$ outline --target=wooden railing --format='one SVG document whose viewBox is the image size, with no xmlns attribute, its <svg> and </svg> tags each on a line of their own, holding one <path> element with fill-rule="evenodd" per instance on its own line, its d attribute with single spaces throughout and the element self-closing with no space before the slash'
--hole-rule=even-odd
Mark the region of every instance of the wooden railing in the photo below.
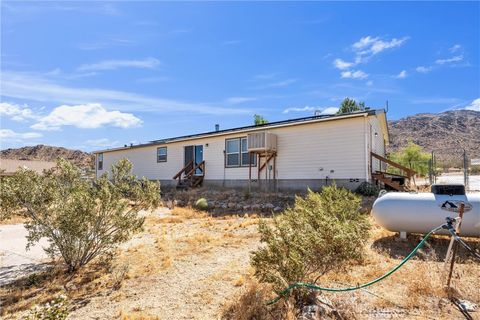
<svg viewBox="0 0 480 320">
<path fill-rule="evenodd" d="M 188 186 L 193 187 L 199 185 L 203 182 L 203 178 L 205 175 L 206 170 L 205 161 L 203 161 L 195 165 L 194 165 L 193 161 L 189 161 L 172 179 L 178 179 L 178 185 L 182 184 L 182 177 L 185 185 L 185 181 Z M 200 170 L 201 174 L 196 174 L 196 170 Z"/>
<path fill-rule="evenodd" d="M 193 161 L 190 161 L 172 178 L 174 179 L 179 179 L 179 181 L 181 180 L 182 176 L 183 173 L 187 172 L 188 169 L 190 172 L 190 167 L 193 167 Z"/>
<path fill-rule="evenodd" d="M 382 162 L 386 163 L 404 172 L 406 178 L 407 177 L 409 179 L 415 175 L 416 173 L 415 171 L 402 165 L 395 162 L 391 160 L 381 156 L 375 153 L 371 152 L 371 157 L 375 158 L 379 160 Z M 373 162 L 371 161 L 370 161 L 372 166 L 373 166 Z"/>
<path fill-rule="evenodd" d="M 198 164 L 190 171 L 185 175 L 188 177 L 194 175 L 197 170 L 197 169 L 201 169 L 199 170 L 203 173 L 200 175 L 204 176 L 205 174 L 205 162 L 204 160 Z"/>
</svg>

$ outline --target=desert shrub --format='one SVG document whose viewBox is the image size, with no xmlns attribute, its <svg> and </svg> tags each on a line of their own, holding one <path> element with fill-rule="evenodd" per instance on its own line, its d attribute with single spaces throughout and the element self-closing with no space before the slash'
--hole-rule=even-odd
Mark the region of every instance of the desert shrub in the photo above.
<svg viewBox="0 0 480 320">
<path fill-rule="evenodd" d="M 359 214 L 361 198 L 350 191 L 334 186 L 324 187 L 319 194 L 309 190 L 305 198 L 296 197 L 294 206 L 286 210 L 284 214 L 274 218 L 271 224 L 261 219 L 259 225 L 259 231 L 261 235 L 261 241 L 264 245 L 251 254 L 251 262 L 255 269 L 255 276 L 262 282 L 273 284 L 273 288 L 277 293 L 293 282 L 305 282 L 316 283 L 322 275 L 334 269 L 341 269 L 349 260 L 361 258 L 364 250 L 364 245 L 367 239 L 370 227 L 367 216 Z"/>
<path fill-rule="evenodd" d="M 69 315 L 67 298 L 62 295 L 43 305 L 34 307 L 23 319 L 26 320 L 62 320 L 67 319 L 68 315 Z"/>
<path fill-rule="evenodd" d="M 33 244 L 43 237 L 47 238 L 50 244 L 45 250 L 53 257 L 60 256 L 68 267 L 69 271 L 73 271 L 86 264 L 96 257 L 108 255 L 121 243 L 130 238 L 132 234 L 142 229 L 144 218 L 138 216 L 138 212 L 156 207 L 159 202 L 159 185 L 144 179 L 139 180 L 131 174 L 132 164 L 125 158 L 112 166 L 112 180 L 105 174 L 98 179 L 92 180 L 83 178 L 79 169 L 66 160 L 60 159 L 55 167 L 41 175 L 32 170 L 21 169 L 8 179 L 2 180 L 1 205 L 1 210 L 6 217 L 13 212 L 20 212 L 28 218 L 25 226 L 28 231 L 28 245 Z"/>
<path fill-rule="evenodd" d="M 363 182 L 356 188 L 355 192 L 361 195 L 366 196 L 377 196 L 380 190 L 380 189 L 377 185 L 367 182 Z"/>
<path fill-rule="evenodd" d="M 207 210 L 208 208 L 208 203 L 207 199 L 203 198 L 201 198 L 197 200 L 195 204 L 195 207 L 200 210 Z"/>
</svg>

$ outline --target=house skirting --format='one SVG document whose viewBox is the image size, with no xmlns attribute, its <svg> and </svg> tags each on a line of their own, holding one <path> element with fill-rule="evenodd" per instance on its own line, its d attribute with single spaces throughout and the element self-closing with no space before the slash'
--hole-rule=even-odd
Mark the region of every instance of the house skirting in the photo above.
<svg viewBox="0 0 480 320">
<path fill-rule="evenodd" d="M 251 185 L 251 189 L 270 190 L 294 190 L 304 191 L 308 188 L 315 190 L 322 188 L 323 186 L 335 184 L 340 187 L 344 187 L 351 190 L 355 190 L 366 179 L 286 179 L 276 179 L 276 187 L 273 180 L 268 181 L 264 180 L 257 181 L 252 180 Z M 203 186 L 217 188 L 237 188 L 244 189 L 249 187 L 249 182 L 247 179 L 243 180 L 206 180 L 203 181 Z M 160 185 L 167 186 L 175 186 L 178 182 L 175 180 L 162 180 Z"/>
</svg>

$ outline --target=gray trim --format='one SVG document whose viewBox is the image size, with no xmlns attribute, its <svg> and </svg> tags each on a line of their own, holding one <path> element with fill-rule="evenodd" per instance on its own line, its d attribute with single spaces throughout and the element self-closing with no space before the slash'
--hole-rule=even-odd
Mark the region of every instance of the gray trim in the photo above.
<svg viewBox="0 0 480 320">
<path fill-rule="evenodd" d="M 290 190 L 305 191 L 309 188 L 313 190 L 318 190 L 327 185 L 335 184 L 340 187 L 344 187 L 351 190 L 355 190 L 366 179 L 356 179 L 331 179 L 327 180 L 323 179 L 277 179 L 277 186 L 278 190 Z M 248 179 L 240 180 L 236 180 L 228 179 L 224 180 L 218 179 L 214 180 L 210 179 L 203 180 L 203 186 L 211 188 L 224 188 L 243 189 L 248 188 L 249 183 Z M 252 182 L 252 190 L 275 190 L 273 179 L 269 181 L 261 180 L 258 182 Z M 161 180 L 161 186 L 176 186 L 177 182 L 176 180 Z"/>
</svg>

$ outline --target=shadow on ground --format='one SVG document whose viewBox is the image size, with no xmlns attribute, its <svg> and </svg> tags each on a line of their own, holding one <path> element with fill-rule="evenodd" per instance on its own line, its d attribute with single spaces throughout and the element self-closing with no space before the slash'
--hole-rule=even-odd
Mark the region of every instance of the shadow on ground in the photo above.
<svg viewBox="0 0 480 320">
<path fill-rule="evenodd" d="M 5 286 L 21 278 L 26 277 L 30 274 L 43 271 L 47 269 L 51 264 L 47 263 L 29 263 L 25 264 L 15 265 L 0 267 L 0 287 Z"/>
<path fill-rule="evenodd" d="M 372 245 L 372 248 L 395 259 L 402 259 L 408 255 L 416 246 L 421 240 L 423 236 L 417 235 L 409 235 L 407 240 L 399 240 L 397 235 L 393 235 L 375 240 Z M 433 236 L 428 239 L 426 244 L 419 250 L 416 256 L 419 260 L 440 261 L 444 261 L 445 259 L 447 250 L 450 242 L 450 238 L 445 236 Z M 457 248 L 456 263 L 465 263 L 469 261 L 476 261 L 474 257 L 466 250 L 462 247 L 458 245 Z M 480 239 L 464 238 L 463 240 L 474 250 L 480 253 Z"/>
</svg>

